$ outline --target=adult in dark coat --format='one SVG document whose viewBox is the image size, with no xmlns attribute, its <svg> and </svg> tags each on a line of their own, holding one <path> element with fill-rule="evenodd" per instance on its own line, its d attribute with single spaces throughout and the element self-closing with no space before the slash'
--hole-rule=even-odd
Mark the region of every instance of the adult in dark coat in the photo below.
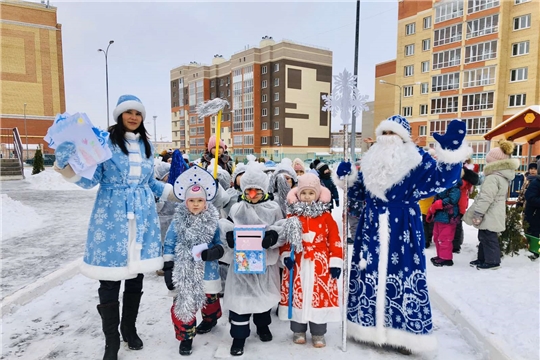
<svg viewBox="0 0 540 360">
<path fill-rule="evenodd" d="M 524 219 L 529 225 L 527 232 L 527 234 L 531 235 L 535 237 L 540 237 L 540 176 L 537 175 L 536 179 L 532 180 L 529 185 L 525 194 L 526 203 L 525 201 Z"/>
</svg>

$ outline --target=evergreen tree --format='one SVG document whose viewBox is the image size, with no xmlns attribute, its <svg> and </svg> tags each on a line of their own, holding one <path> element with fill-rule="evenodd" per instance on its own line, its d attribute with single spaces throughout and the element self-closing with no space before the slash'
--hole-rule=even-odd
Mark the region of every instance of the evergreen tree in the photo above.
<svg viewBox="0 0 540 360">
<path fill-rule="evenodd" d="M 32 175 L 39 174 L 40 172 L 45 170 L 44 165 L 44 161 L 42 153 L 40 148 L 38 146 L 38 148 L 35 153 L 33 161 L 33 168 Z"/>
<path fill-rule="evenodd" d="M 236 157 L 235 160 L 235 165 L 238 165 L 239 159 L 238 161 L 238 157 Z"/>
<path fill-rule="evenodd" d="M 522 211 L 514 206 L 506 206 L 506 228 L 499 237 L 499 243 L 502 255 L 517 255 L 520 249 L 527 249 L 528 243 L 524 235 L 529 225 L 522 219 Z"/>
</svg>

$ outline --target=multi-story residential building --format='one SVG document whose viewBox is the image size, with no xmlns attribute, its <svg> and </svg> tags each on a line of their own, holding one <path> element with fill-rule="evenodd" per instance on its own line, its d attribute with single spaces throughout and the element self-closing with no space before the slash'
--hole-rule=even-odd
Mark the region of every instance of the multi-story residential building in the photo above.
<svg viewBox="0 0 540 360">
<path fill-rule="evenodd" d="M 57 23 L 57 9 L 47 4 L 22 1 L 2 0 L 0 4 L 0 37 L 2 57 L 0 64 L 1 68 L 0 85 L 1 90 L 0 111 L 1 128 L 10 129 L 17 128 L 26 147 L 26 139 L 31 150 L 28 156 L 33 157 L 34 150 L 39 144 L 46 153 L 50 151 L 43 139 L 56 114 L 65 112 L 65 97 L 63 63 L 61 25 Z M 2 150 L 12 150 L 12 136 L 2 131 Z"/>
<path fill-rule="evenodd" d="M 288 154 L 310 154 L 329 151 L 331 119 L 328 113 L 322 111 L 322 95 L 330 93 L 332 73 L 332 51 L 285 41 L 277 43 L 270 37 L 264 37 L 258 47 L 252 47 L 236 53 L 228 60 L 219 55 L 215 56 L 210 66 L 193 63 L 172 69 L 170 75 L 173 142 L 177 148 L 183 149 L 193 157 L 205 151 L 208 138 L 215 133 L 216 118 L 198 119 L 195 106 L 205 101 L 219 97 L 227 100 L 230 105 L 223 112 L 221 127 L 221 137 L 228 147 L 228 152 L 239 159 L 249 154 L 277 159 Z"/>
<path fill-rule="evenodd" d="M 444 132 L 449 121 L 457 117 L 467 122 L 467 137 L 477 157 L 482 158 L 491 145 L 483 136 L 497 125 L 528 106 L 540 104 L 540 6 L 537 0 L 456 0 L 426 1 L 404 0 L 399 2 L 397 59 L 376 65 L 375 102 L 375 126 L 383 119 L 394 113 L 400 113 L 408 118 L 411 124 L 413 139 L 423 146 L 433 144 L 433 132 Z M 527 147 L 518 146 L 517 155 L 526 155 Z M 533 154 L 540 154 L 540 141 L 533 149 Z"/>
</svg>

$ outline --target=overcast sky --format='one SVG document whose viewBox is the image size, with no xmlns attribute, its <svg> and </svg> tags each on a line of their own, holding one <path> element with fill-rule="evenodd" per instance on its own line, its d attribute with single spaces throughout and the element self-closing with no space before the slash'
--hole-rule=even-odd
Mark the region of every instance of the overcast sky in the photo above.
<svg viewBox="0 0 540 360">
<path fill-rule="evenodd" d="M 104 54 L 97 51 L 98 48 L 105 48 L 110 40 L 115 40 L 108 53 L 111 124 L 112 113 L 119 95 L 128 93 L 138 96 L 145 105 L 147 117 L 146 127 L 153 137 L 153 115 L 157 115 L 157 140 L 171 140 L 169 77 L 172 68 L 194 61 L 210 65 L 214 54 L 222 54 L 227 60 L 233 54 L 244 49 L 246 45 L 257 46 L 262 36 L 270 35 L 278 42 L 285 39 L 330 49 L 333 53 L 333 71 L 335 76 L 345 68 L 353 72 L 354 62 L 355 21 L 356 2 L 352 0 L 340 2 L 312 2 L 302 1 L 288 2 L 268 1 L 233 2 L 217 1 L 212 2 L 196 1 L 140 2 L 106 1 L 72 2 L 57 0 L 49 3 L 58 8 L 58 21 L 62 26 L 66 105 L 68 113 L 86 112 L 94 124 L 101 127 L 106 127 L 105 63 Z M 361 1 L 360 48 L 359 53 L 359 89 L 373 100 L 375 64 L 394 59 L 396 54 L 397 0 Z M 337 118 L 333 123 L 333 130 L 340 129 Z"/>
</svg>

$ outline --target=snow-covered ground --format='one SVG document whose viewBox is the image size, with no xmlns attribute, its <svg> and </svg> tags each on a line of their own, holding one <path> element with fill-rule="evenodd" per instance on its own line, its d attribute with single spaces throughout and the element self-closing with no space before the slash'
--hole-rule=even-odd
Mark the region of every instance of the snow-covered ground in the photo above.
<svg viewBox="0 0 540 360">
<path fill-rule="evenodd" d="M 74 185 L 68 183 L 48 168 L 45 173 L 34 176 L 28 175 L 26 180 L 2 182 L 2 242 L 1 246 L 2 286 L 2 300 L 7 312 L 3 313 L 0 325 L 2 334 L 2 359 L 97 359 L 101 357 L 104 343 L 99 316 L 96 311 L 98 282 L 69 272 L 74 260 L 81 259 L 89 216 L 95 197 L 95 190 L 80 190 Z M 476 257 L 476 230 L 465 226 L 465 242 L 462 252 L 455 257 L 456 266 L 439 268 L 428 265 L 428 280 L 433 294 L 437 294 L 450 304 L 453 312 L 459 314 L 510 359 L 539 359 L 539 262 L 532 262 L 524 255 L 503 258 L 502 269 L 494 271 L 478 271 L 467 264 Z M 246 345 L 244 359 L 343 359 L 358 358 L 381 359 L 399 359 L 403 357 L 394 353 L 349 341 L 346 353 L 341 350 L 341 324 L 329 324 L 326 349 L 315 349 L 309 344 L 303 346 L 292 344 L 288 322 L 282 322 L 273 315 L 274 340 L 270 343 L 261 343 L 253 332 Z M 147 273 L 144 285 L 144 293 L 137 325 L 146 347 L 140 351 L 132 351 L 123 346 L 120 351 L 121 359 L 165 359 L 178 356 L 178 345 L 170 319 L 170 308 L 172 301 L 161 277 Z M 459 323 L 455 324 L 448 318 L 457 319 L 452 313 L 434 308 L 434 328 L 440 344 L 437 353 L 411 356 L 412 359 L 490 359 L 486 352 L 470 346 L 470 333 Z M 228 357 L 231 340 L 228 330 L 227 315 L 226 310 L 215 331 L 195 337 L 193 359 Z M 20 294 L 31 291 L 36 285 L 59 272 L 68 279 L 59 285 L 40 288 L 39 295 L 20 303 L 12 300 Z M 341 225 L 340 209 L 334 209 L 334 218 Z M 426 257 L 431 258 L 435 253 L 434 248 L 426 250 Z"/>
</svg>

